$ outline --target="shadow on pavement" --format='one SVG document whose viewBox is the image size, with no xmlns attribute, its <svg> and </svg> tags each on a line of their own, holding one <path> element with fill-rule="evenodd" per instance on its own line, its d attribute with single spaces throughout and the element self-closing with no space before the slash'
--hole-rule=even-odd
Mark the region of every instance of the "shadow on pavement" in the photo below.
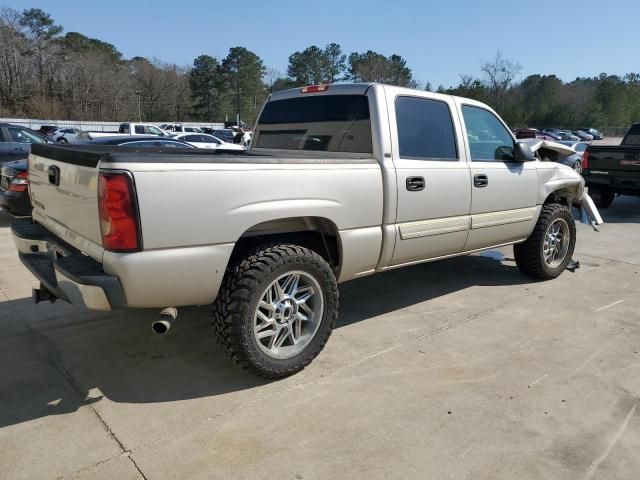
<svg viewBox="0 0 640 480">
<path fill-rule="evenodd" d="M 256 387 L 268 383 L 237 368 L 217 347 L 211 327 L 209 308 L 183 308 L 175 325 L 169 334 L 163 337 L 153 336 L 149 326 L 158 311 L 136 311 L 121 313 L 103 313 L 91 312 L 61 303 L 32 305 L 30 298 L 0 303 L 0 427 L 14 424 L 45 416 L 73 412 L 81 406 L 101 400 L 100 392 L 114 402 L 142 403 L 163 402 L 212 396 Z M 521 274 L 512 262 L 504 263 L 501 252 L 491 251 L 479 256 L 463 257 L 396 270 L 341 284 L 341 308 L 337 328 L 355 323 L 476 285 L 512 285 L 529 283 L 530 279 Z"/>
<path fill-rule="evenodd" d="M 600 208 L 599 211 L 605 223 L 640 223 L 640 198 L 631 196 L 616 196 L 611 206 L 607 208 Z"/>
</svg>

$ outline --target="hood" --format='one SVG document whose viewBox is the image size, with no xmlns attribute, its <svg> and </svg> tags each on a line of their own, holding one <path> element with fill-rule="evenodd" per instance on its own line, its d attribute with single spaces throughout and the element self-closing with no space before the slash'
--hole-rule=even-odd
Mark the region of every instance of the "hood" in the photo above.
<svg viewBox="0 0 640 480">
<path fill-rule="evenodd" d="M 566 145 L 553 141 L 538 139 L 523 139 L 522 142 L 526 142 L 531 148 L 534 153 L 538 152 L 541 159 L 546 160 L 553 160 L 554 158 L 570 156 L 576 153 L 574 149 Z"/>
</svg>

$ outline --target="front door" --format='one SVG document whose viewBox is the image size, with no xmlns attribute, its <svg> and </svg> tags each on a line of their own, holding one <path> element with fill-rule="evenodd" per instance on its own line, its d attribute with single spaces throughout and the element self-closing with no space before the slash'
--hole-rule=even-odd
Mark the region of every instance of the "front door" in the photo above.
<svg viewBox="0 0 640 480">
<path fill-rule="evenodd" d="M 495 114 L 485 108 L 476 105 L 462 104 L 461 109 L 463 121 L 466 128 L 472 181 L 471 230 L 464 250 L 472 250 L 515 241 L 525 238 L 531 230 L 532 224 L 537 215 L 537 173 L 536 162 L 513 162 L 514 139 L 506 127 Z"/>
<path fill-rule="evenodd" d="M 454 122 L 455 105 L 453 101 L 431 98 L 424 96 L 414 96 L 398 95 L 392 99 L 396 107 L 390 109 L 398 194 L 395 246 L 391 264 L 396 265 L 462 252 L 468 234 L 470 221 L 471 187 L 469 166 L 464 158 L 462 141 L 456 134 L 459 124 Z"/>
</svg>

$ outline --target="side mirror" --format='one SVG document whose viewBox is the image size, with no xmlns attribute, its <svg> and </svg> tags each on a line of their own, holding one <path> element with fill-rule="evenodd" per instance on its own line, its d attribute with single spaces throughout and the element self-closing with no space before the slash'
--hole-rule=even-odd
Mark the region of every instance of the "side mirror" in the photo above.
<svg viewBox="0 0 640 480">
<path fill-rule="evenodd" d="M 516 142 L 514 146 L 513 161 L 518 162 L 526 162 L 535 160 L 535 156 L 531 148 L 528 143 L 524 142 Z"/>
</svg>

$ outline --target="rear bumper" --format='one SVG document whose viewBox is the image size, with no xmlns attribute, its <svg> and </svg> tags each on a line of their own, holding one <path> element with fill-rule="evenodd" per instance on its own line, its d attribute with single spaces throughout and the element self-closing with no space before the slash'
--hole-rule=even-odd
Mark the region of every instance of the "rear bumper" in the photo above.
<svg viewBox="0 0 640 480">
<path fill-rule="evenodd" d="M 124 293 L 117 277 L 107 274 L 102 270 L 102 265 L 51 234 L 42 226 L 32 223 L 30 219 L 20 219 L 13 222 L 12 227 L 13 238 L 21 261 L 36 277 L 44 287 L 56 297 L 70 303 L 96 310 L 111 310 L 127 308 Z"/>
<path fill-rule="evenodd" d="M 32 210 L 28 194 L 27 192 L 12 192 L 0 189 L 0 208 L 6 210 L 15 215 L 23 215 L 30 216 Z"/>
</svg>

